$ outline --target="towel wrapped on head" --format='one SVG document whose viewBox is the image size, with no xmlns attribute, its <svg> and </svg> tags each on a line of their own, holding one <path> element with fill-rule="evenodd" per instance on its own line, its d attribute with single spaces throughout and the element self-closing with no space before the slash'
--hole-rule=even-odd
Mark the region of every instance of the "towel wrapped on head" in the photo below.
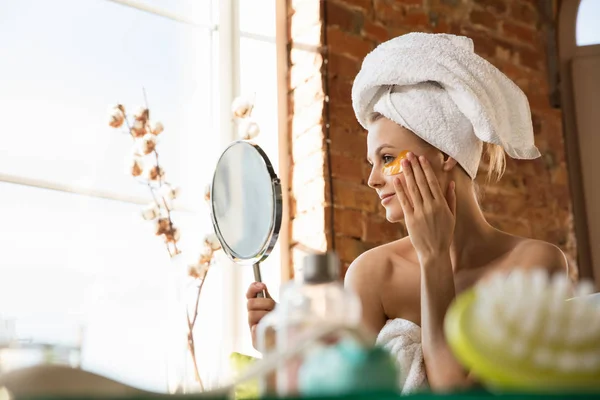
<svg viewBox="0 0 600 400">
<path fill-rule="evenodd" d="M 484 142 L 501 146 L 510 157 L 518 159 L 532 159 L 541 156 L 534 143 L 530 108 L 525 94 L 507 77 L 487 61 L 475 54 L 472 40 L 466 37 L 443 34 L 411 33 L 390 40 L 380 45 L 366 56 L 352 87 L 352 101 L 355 114 L 360 124 L 367 129 L 371 114 L 378 113 L 410 130 L 427 142 L 455 159 L 473 180 L 476 176 L 480 161 Z"/>
</svg>

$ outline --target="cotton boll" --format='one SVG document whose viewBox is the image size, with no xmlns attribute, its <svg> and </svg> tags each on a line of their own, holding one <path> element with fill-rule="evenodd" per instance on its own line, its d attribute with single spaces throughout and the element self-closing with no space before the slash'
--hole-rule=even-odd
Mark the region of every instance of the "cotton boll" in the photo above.
<svg viewBox="0 0 600 400">
<path fill-rule="evenodd" d="M 260 127 L 256 122 L 252 121 L 244 121 L 239 124 L 238 130 L 240 138 L 244 140 L 250 140 L 256 137 L 260 134 Z"/>
<path fill-rule="evenodd" d="M 162 123 L 160 122 L 154 122 L 151 127 L 151 131 L 154 135 L 158 135 L 164 131 L 164 127 Z"/>
<path fill-rule="evenodd" d="M 204 242 L 208 247 L 214 251 L 221 249 L 221 244 L 216 235 L 217 234 L 212 233 L 210 234 L 209 234 L 205 237 Z"/>
<path fill-rule="evenodd" d="M 145 124 L 148 120 L 149 116 L 149 109 L 145 107 L 140 107 L 136 113 L 134 114 L 134 118 L 138 121 L 140 121 Z"/>
<path fill-rule="evenodd" d="M 114 128 L 118 128 L 122 126 L 125 120 L 125 116 L 124 107 L 120 105 L 117 105 L 111 109 L 110 114 L 109 121 L 109 125 Z"/>
<path fill-rule="evenodd" d="M 147 155 L 151 153 L 155 150 L 156 146 L 156 137 L 154 134 L 148 133 L 143 136 L 143 137 L 139 143 L 141 153 L 145 155 Z"/>
<path fill-rule="evenodd" d="M 243 96 L 239 96 L 233 101 L 232 106 L 232 111 L 233 117 L 239 119 L 248 118 L 251 114 L 252 110 L 254 106 L 254 101 L 248 97 Z"/>
<path fill-rule="evenodd" d="M 161 189 L 160 192 L 163 197 L 168 200 L 173 200 L 177 198 L 180 194 L 181 191 L 179 187 L 172 187 L 172 186 L 168 184 L 164 184 Z"/>
<path fill-rule="evenodd" d="M 160 214 L 160 210 L 156 203 L 152 203 L 143 209 L 141 214 L 143 219 L 146 220 L 153 220 L 157 218 Z"/>
</svg>

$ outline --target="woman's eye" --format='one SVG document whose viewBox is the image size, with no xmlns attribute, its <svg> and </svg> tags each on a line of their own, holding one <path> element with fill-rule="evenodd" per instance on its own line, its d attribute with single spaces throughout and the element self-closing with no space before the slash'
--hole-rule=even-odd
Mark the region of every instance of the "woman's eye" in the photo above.
<svg viewBox="0 0 600 400">
<path fill-rule="evenodd" d="M 387 164 L 391 162 L 396 158 L 394 157 L 389 155 L 385 155 L 382 158 L 382 162 L 383 160 L 384 164 Z"/>
</svg>

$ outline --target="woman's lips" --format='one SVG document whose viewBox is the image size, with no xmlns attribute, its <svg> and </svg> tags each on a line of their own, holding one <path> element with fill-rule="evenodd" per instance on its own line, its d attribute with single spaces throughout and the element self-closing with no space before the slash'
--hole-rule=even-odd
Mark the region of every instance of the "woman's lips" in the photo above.
<svg viewBox="0 0 600 400">
<path fill-rule="evenodd" d="M 393 198 L 394 194 L 395 193 L 392 193 L 388 194 L 381 196 L 381 201 L 382 205 L 384 205 L 388 203 Z"/>
</svg>

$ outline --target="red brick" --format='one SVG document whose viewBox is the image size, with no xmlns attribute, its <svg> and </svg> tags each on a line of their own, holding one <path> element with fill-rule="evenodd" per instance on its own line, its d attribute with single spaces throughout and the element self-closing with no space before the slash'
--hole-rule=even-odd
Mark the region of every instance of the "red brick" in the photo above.
<svg viewBox="0 0 600 400">
<path fill-rule="evenodd" d="M 292 177 L 291 183 L 293 190 L 312 181 L 317 178 L 321 178 L 325 176 L 325 155 L 321 151 L 299 160 L 295 160 L 291 167 Z"/>
<path fill-rule="evenodd" d="M 316 208 L 323 207 L 325 203 L 325 180 L 323 177 L 317 178 L 307 183 L 294 185 L 292 189 L 292 195 L 294 199 L 294 208 L 293 206 L 294 215 L 298 215 L 309 211 Z"/>
<path fill-rule="evenodd" d="M 518 51 L 520 64 L 525 67 L 535 70 L 542 70 L 544 64 L 539 51 L 529 50 L 523 48 Z"/>
<path fill-rule="evenodd" d="M 332 176 L 341 180 L 345 180 L 351 182 L 362 183 L 362 168 L 361 163 L 356 160 L 355 158 L 335 153 L 331 154 L 331 160 Z"/>
<path fill-rule="evenodd" d="M 321 75 L 319 74 L 311 77 L 309 80 L 295 88 L 292 97 L 292 108 L 295 113 L 306 108 L 312 105 L 317 101 L 323 101 L 325 97 Z"/>
<path fill-rule="evenodd" d="M 470 21 L 475 24 L 483 27 L 490 30 L 496 30 L 498 25 L 498 20 L 496 16 L 492 13 L 485 11 L 473 10 L 470 15 Z"/>
<path fill-rule="evenodd" d="M 337 152 L 345 154 L 354 158 L 356 163 L 363 164 L 361 163 L 367 164 L 363 161 L 366 153 L 366 136 L 363 132 L 349 131 L 338 126 L 332 125 L 329 132 L 330 136 L 331 146 Z"/>
<path fill-rule="evenodd" d="M 323 60 L 321 55 L 316 53 L 309 53 L 309 57 L 305 58 L 300 62 L 293 65 L 289 68 L 290 85 L 290 89 L 294 89 L 310 80 L 314 76 L 322 74 L 320 72 Z"/>
<path fill-rule="evenodd" d="M 367 212 L 377 212 L 380 203 L 379 198 L 374 190 L 367 187 L 367 186 L 335 179 L 333 180 L 334 200 L 336 206 L 360 210 Z"/>
<path fill-rule="evenodd" d="M 503 14 L 505 13 L 507 9 L 506 2 L 505 0 L 475 0 L 475 4 L 477 4 L 483 7 L 489 11 L 491 11 L 497 14 Z"/>
<path fill-rule="evenodd" d="M 319 101 L 302 110 L 295 110 L 290 107 L 291 120 L 290 133 L 292 140 L 317 125 L 321 125 L 323 120 L 324 105 L 324 101 Z"/>
<path fill-rule="evenodd" d="M 522 42 L 532 46 L 536 44 L 536 33 L 532 27 L 515 24 L 508 22 L 504 22 L 503 27 L 503 31 L 508 38 L 516 39 Z"/>
<path fill-rule="evenodd" d="M 480 31 L 475 30 L 471 28 L 465 28 L 462 33 L 472 39 L 474 43 L 474 49 L 477 54 L 483 57 L 494 57 L 496 54 L 496 42 L 489 36 L 485 34 Z"/>
<path fill-rule="evenodd" d="M 498 216 L 492 215 L 486 215 L 486 217 L 492 226 L 496 227 L 496 228 L 515 235 L 523 237 L 531 237 L 532 230 L 531 229 L 531 223 L 524 219 L 520 220 Z"/>
<path fill-rule="evenodd" d="M 299 217 L 296 238 L 302 230 L 307 237 L 301 236 L 302 243 L 323 248 L 330 247 L 334 237 L 345 268 L 358 255 L 374 245 L 389 241 L 406 233 L 402 224 L 391 224 L 385 221 L 385 212 L 375 192 L 362 183 L 367 181 L 370 168 L 364 161 L 365 133 L 355 119 L 350 97 L 351 82 L 358 72 L 363 57 L 376 45 L 392 37 L 414 31 L 465 34 L 474 40 L 476 52 L 494 64 L 524 90 L 530 101 L 536 143 L 544 155 L 540 159 L 528 161 L 508 160 L 506 174 L 499 183 L 480 186 L 484 194 L 480 200 L 486 216 L 493 225 L 510 233 L 548 240 L 569 251 L 572 258 L 576 253 L 568 180 L 562 135 L 562 116 L 560 110 L 551 110 L 548 99 L 549 91 L 544 50 L 541 39 L 543 32 L 538 32 L 537 0 L 428 0 L 327 0 L 328 22 L 306 17 L 310 12 L 300 10 L 304 3 L 296 0 L 289 2 L 306 16 L 296 23 L 295 33 L 316 47 L 310 51 L 293 49 L 289 59 L 293 65 L 289 75 L 291 87 L 304 86 L 305 96 L 301 90 L 291 92 L 290 147 L 295 161 L 291 168 L 291 190 L 290 207 Z M 327 29 L 328 72 L 330 138 L 335 209 L 327 207 L 321 221 L 309 223 L 308 215 L 320 215 L 316 209 L 322 203 L 330 204 L 323 139 L 323 101 L 315 87 L 312 92 L 307 88 L 320 79 L 319 44 L 321 29 Z M 335 234 L 323 233 L 323 229 L 329 231 L 330 212 L 334 212 Z M 483 163 L 477 182 L 485 182 L 486 167 Z M 313 3 L 309 7 L 318 7 L 322 1 L 304 0 Z"/>
<path fill-rule="evenodd" d="M 357 35 L 362 29 L 364 21 L 364 17 L 362 13 L 349 8 L 346 6 L 335 1 L 329 0 L 325 2 L 327 17 L 327 22 L 328 26 L 336 26 L 343 30 Z"/>
<path fill-rule="evenodd" d="M 488 195 L 482 203 L 482 208 L 485 212 L 498 215 L 510 215 L 516 218 L 522 217 L 528 206 L 525 196 Z"/>
<path fill-rule="evenodd" d="M 528 99 L 530 104 L 530 108 L 533 110 L 537 110 L 547 108 L 549 107 L 549 97 L 546 95 L 531 94 L 527 94 Z"/>
<path fill-rule="evenodd" d="M 363 229 L 363 222 L 362 212 L 358 210 L 334 208 L 334 230 L 336 235 L 342 235 L 359 239 L 362 237 Z M 331 207 L 327 207 L 326 218 L 331 218 Z"/>
<path fill-rule="evenodd" d="M 360 61 L 339 54 L 331 53 L 328 56 L 328 72 L 330 79 L 354 79 L 358 73 L 360 69 Z"/>
<path fill-rule="evenodd" d="M 334 27 L 327 27 L 327 36 L 329 51 L 336 54 L 345 55 L 355 59 L 362 60 L 373 48 L 373 44 L 369 41 L 357 35 L 352 35 L 342 31 L 338 28 Z"/>
<path fill-rule="evenodd" d="M 319 2 L 311 1 L 303 1 L 293 5 L 293 14 L 290 20 L 290 29 L 291 37 L 293 38 L 303 33 L 307 30 L 321 23 L 321 8 Z"/>
<path fill-rule="evenodd" d="M 419 11 L 413 12 L 407 14 L 402 22 L 406 25 L 414 28 L 427 26 L 429 22 L 429 15 L 420 10 Z"/>
<path fill-rule="evenodd" d="M 352 131 L 363 130 L 358 122 L 355 117 L 353 109 L 350 103 L 352 99 L 346 99 L 341 102 L 329 102 L 329 111 L 330 123 L 332 126 L 341 127 Z"/>
<path fill-rule="evenodd" d="M 353 8 L 358 9 L 364 13 L 370 14 L 372 10 L 372 0 L 339 0 L 337 1 Z M 324 0 L 327 1 L 331 1 L 329 0 Z"/>
<path fill-rule="evenodd" d="M 432 33 L 449 33 L 450 27 L 447 22 L 445 17 L 443 15 L 441 16 L 435 12 L 429 12 L 429 19 L 430 25 L 433 29 L 432 28 Z"/>
<path fill-rule="evenodd" d="M 390 35 L 386 27 L 380 24 L 367 20 L 364 24 L 363 28 L 363 32 L 365 36 L 379 43 L 384 42 L 390 39 Z"/>
<path fill-rule="evenodd" d="M 351 98 L 352 82 L 346 80 L 334 78 L 329 80 L 329 84 L 328 86 L 329 92 L 328 94 L 330 103 L 343 103 L 348 102 Z"/>
<path fill-rule="evenodd" d="M 406 235 L 403 224 L 397 223 L 391 223 L 384 219 L 375 216 L 371 216 L 366 220 L 365 227 L 365 234 L 363 238 L 366 242 L 381 244 L 396 240 Z"/>
<path fill-rule="evenodd" d="M 537 23 L 537 15 L 535 11 L 531 5 L 523 3 L 517 1 L 513 1 L 511 6 L 510 13 L 511 18 L 513 18 L 517 21 L 533 26 Z"/>
<path fill-rule="evenodd" d="M 454 8 L 459 7 L 461 0 L 440 0 L 443 5 Z"/>
<path fill-rule="evenodd" d="M 403 20 L 405 16 L 405 12 L 397 9 L 393 7 L 389 4 L 387 0 L 374 0 L 374 6 L 375 16 L 377 20 L 386 24 L 394 25 L 399 23 Z"/>
<path fill-rule="evenodd" d="M 325 144 L 325 139 L 323 126 L 319 125 L 315 125 L 315 126 L 296 138 L 292 147 L 292 160 L 301 160 L 317 152 L 323 151 Z"/>
<path fill-rule="evenodd" d="M 336 246 L 337 252 L 342 262 L 350 263 L 363 253 L 373 247 L 374 245 L 362 242 L 358 239 L 351 238 L 346 236 L 340 236 L 336 238 Z"/>
</svg>

